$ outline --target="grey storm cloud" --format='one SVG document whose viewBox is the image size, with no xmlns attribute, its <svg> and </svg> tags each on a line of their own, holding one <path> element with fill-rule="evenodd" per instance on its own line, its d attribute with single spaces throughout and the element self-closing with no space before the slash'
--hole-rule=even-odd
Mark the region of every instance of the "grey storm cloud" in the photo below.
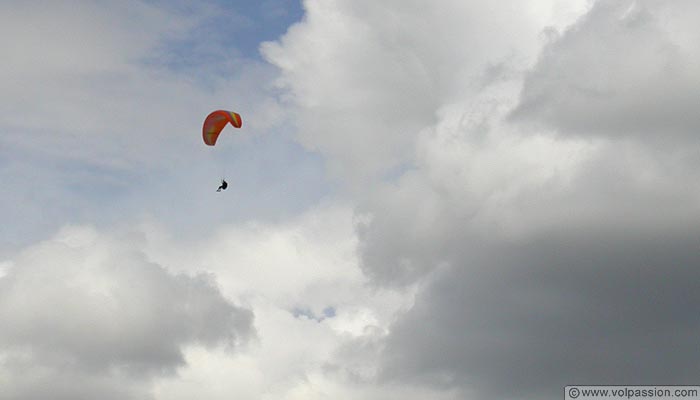
<svg viewBox="0 0 700 400">
<path fill-rule="evenodd" d="M 174 274 L 161 266 L 150 262 L 139 248 L 139 235 L 114 236 L 101 234 L 90 228 L 65 228 L 54 238 L 26 249 L 15 259 L 4 277 L 0 278 L 0 341 L 4 362 L 0 369 L 11 378 L 3 387 L 1 398 L 11 392 L 10 398 L 88 398 L 93 395 L 103 398 L 119 394 L 123 399 L 130 390 L 138 393 L 139 383 L 147 382 L 150 377 L 172 373 L 185 363 L 183 348 L 190 345 L 211 347 L 220 346 L 234 350 L 244 344 L 254 335 L 252 312 L 232 304 L 224 298 L 210 276 Z M 21 374 L 30 367 L 30 374 Z"/>
<path fill-rule="evenodd" d="M 475 392 L 487 398 L 561 398 L 564 386 L 570 384 L 617 384 L 634 382 L 648 384 L 692 384 L 700 372 L 697 362 L 700 353 L 695 344 L 700 322 L 696 309 L 700 301 L 698 291 L 700 256 L 696 250 L 699 230 L 622 235 L 608 232 L 581 235 L 572 231 L 556 232 L 509 245 L 498 243 L 467 245 L 449 269 L 441 272 L 416 301 L 416 306 L 395 325 L 383 355 L 382 378 L 388 380 L 420 381 L 438 387 L 460 387 L 466 392 Z"/>
<path fill-rule="evenodd" d="M 692 384 L 700 372 L 696 342 L 700 324 L 696 310 L 700 302 L 699 252 L 697 160 L 697 52 L 663 31 L 676 20 L 692 38 L 698 31 L 683 21 L 697 9 L 696 3 L 620 2 L 601 1 L 583 18 L 545 48 L 533 70 L 526 75 L 523 91 L 510 123 L 527 135 L 523 121 L 552 126 L 561 137 L 587 141 L 596 149 L 563 179 L 555 174 L 535 185 L 524 185 L 504 202 L 495 197 L 463 198 L 461 204 L 431 184 L 431 178 L 406 179 L 390 196 L 384 196 L 375 219 L 361 230 L 365 271 L 383 283 L 409 283 L 433 271 L 432 281 L 417 298 L 414 307 L 395 324 L 384 349 L 381 376 L 388 381 L 421 382 L 440 388 L 460 387 L 464 396 L 475 393 L 478 398 L 561 398 L 564 385 L 644 383 Z M 489 227 L 479 215 L 490 205 L 499 211 Z M 518 220 L 525 227 L 516 234 L 503 234 L 502 226 L 514 226 Z"/>
</svg>

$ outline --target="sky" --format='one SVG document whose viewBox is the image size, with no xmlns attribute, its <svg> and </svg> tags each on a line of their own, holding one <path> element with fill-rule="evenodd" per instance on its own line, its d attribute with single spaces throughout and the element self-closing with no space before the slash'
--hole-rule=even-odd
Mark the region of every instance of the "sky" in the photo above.
<svg viewBox="0 0 700 400">
<path fill-rule="evenodd" d="M 0 400 L 61 399 L 399 399 L 403 400 L 560 399 L 566 384 L 697 384 L 700 289 L 700 59 L 699 3 L 691 0 L 506 0 L 495 2 L 464 0 L 284 0 L 246 1 L 132 0 L 121 2 L 70 0 L 50 2 L 9 0 L 0 5 L 0 181 Z M 216 108 L 240 112 L 244 127 L 225 129 L 214 148 L 202 144 L 201 123 Z M 223 177 L 230 183 L 226 192 L 215 192 Z"/>
</svg>

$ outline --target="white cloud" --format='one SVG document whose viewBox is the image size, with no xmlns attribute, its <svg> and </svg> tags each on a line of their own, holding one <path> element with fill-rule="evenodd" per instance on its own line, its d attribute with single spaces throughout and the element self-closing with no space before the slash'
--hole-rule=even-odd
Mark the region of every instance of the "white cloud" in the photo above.
<svg viewBox="0 0 700 400">
<path fill-rule="evenodd" d="M 9 376 L 8 392 L 17 391 L 19 399 L 35 392 L 47 395 L 55 389 L 69 397 L 83 397 L 92 392 L 104 390 L 107 395 L 116 393 L 99 387 L 119 387 L 122 380 L 128 388 L 132 382 L 147 382 L 150 377 L 171 372 L 184 363 L 182 347 L 195 344 L 213 348 L 220 346 L 234 351 L 254 335 L 251 311 L 232 304 L 221 295 L 211 275 L 174 274 L 162 266 L 148 261 L 141 250 L 138 235 L 107 235 L 88 227 L 67 227 L 47 241 L 29 247 L 15 257 L 0 282 L 0 321 L 4 327 L 0 335 L 0 340 L 7 362 L 3 364 L 2 375 Z M 27 364 L 34 365 L 39 373 L 14 381 L 15 375 Z M 62 375 L 66 379 L 82 377 L 86 385 L 65 385 L 60 383 Z"/>
<path fill-rule="evenodd" d="M 351 398 L 358 392 L 367 398 L 381 398 L 381 394 L 392 391 L 372 384 L 377 371 L 370 366 L 378 358 L 379 348 L 370 348 L 352 362 L 347 359 L 346 346 L 355 342 L 376 341 L 388 332 L 389 325 L 396 315 L 411 306 L 413 291 L 380 291 L 368 285 L 358 267 L 353 214 L 349 208 L 330 205 L 313 209 L 296 218 L 276 224 L 251 223 L 238 226 L 223 226 L 197 243 L 184 245 L 161 229 L 151 225 L 146 226 L 146 252 L 151 259 L 183 271 L 194 265 L 215 275 L 223 293 L 248 305 L 255 314 L 256 342 L 247 348 L 243 356 L 231 358 L 224 353 L 193 348 L 187 352 L 188 366 L 179 370 L 178 376 L 159 380 L 156 385 L 157 399 L 178 399 L 194 393 L 219 398 L 234 391 L 242 398 L 258 399 L 277 398 L 289 399 L 304 398 L 311 399 L 328 397 Z M 363 372 L 369 380 L 356 389 L 355 376 Z M 321 316 L 329 306 L 335 311 L 322 318 L 312 318 L 310 314 Z M 247 378 L 230 379 L 225 376 L 242 376 Z M 306 309 L 308 313 L 295 313 L 299 309 Z"/>
<path fill-rule="evenodd" d="M 410 163 L 415 137 L 420 130 L 435 123 L 439 109 L 478 91 L 493 79 L 499 80 L 511 68 L 523 68 L 530 63 L 539 45 L 538 35 L 543 23 L 549 22 L 552 14 L 561 14 L 549 0 L 527 3 L 515 1 L 493 5 L 481 2 L 445 1 L 430 3 L 410 1 L 388 2 L 306 1 L 306 19 L 291 28 L 278 43 L 267 43 L 262 49 L 265 56 L 282 70 L 280 85 L 289 90 L 293 104 L 299 108 L 297 115 L 301 139 L 304 144 L 325 154 L 333 172 L 344 179 L 358 180 L 379 175 L 402 163 Z"/>
</svg>

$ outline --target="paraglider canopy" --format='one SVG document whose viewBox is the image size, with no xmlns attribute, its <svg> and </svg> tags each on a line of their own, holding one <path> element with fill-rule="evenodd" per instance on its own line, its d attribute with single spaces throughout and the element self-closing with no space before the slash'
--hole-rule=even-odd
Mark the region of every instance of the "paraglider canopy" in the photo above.
<svg viewBox="0 0 700 400">
<path fill-rule="evenodd" d="M 210 146 L 214 146 L 217 140 L 219 135 L 226 125 L 229 123 L 236 128 L 240 128 L 242 125 L 242 121 L 240 115 L 234 112 L 222 110 L 217 110 L 209 114 L 205 120 L 203 126 L 203 137 L 204 143 Z"/>
</svg>

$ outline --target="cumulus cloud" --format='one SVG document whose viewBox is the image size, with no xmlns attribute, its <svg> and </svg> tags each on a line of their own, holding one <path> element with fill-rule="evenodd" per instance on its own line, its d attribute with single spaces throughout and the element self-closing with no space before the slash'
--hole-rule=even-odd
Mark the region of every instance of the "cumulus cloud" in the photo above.
<svg viewBox="0 0 700 400">
<path fill-rule="evenodd" d="M 380 176 L 389 169 L 412 161 L 413 142 L 418 131 L 435 123 L 437 111 L 443 106 L 462 99 L 464 94 L 478 91 L 482 85 L 507 73 L 504 63 L 510 60 L 519 68 L 530 63 L 528 49 L 537 48 L 540 24 L 554 12 L 550 1 L 539 1 L 529 4 L 513 1 L 497 6 L 474 2 L 443 1 L 434 3 L 396 1 L 386 2 L 306 1 L 305 21 L 292 27 L 278 42 L 265 44 L 262 48 L 265 57 L 281 69 L 280 85 L 289 90 L 292 103 L 301 109 L 297 117 L 302 143 L 327 155 L 333 174 L 361 183 L 365 178 Z"/>
<path fill-rule="evenodd" d="M 359 341 L 354 349 L 369 349 L 366 360 L 376 355 L 378 382 L 419 382 L 436 389 L 456 389 L 458 398 L 559 398 L 564 385 L 579 382 L 621 383 L 636 379 L 688 383 L 697 372 L 691 342 L 699 327 L 693 312 L 698 221 L 700 217 L 695 126 L 697 46 L 692 45 L 697 29 L 688 21 L 697 6 L 692 2 L 603 1 L 573 5 L 565 11 L 548 2 L 482 4 L 444 1 L 429 11 L 393 4 L 356 8 L 348 2 L 320 3 L 308 1 L 308 19 L 294 27 L 279 43 L 266 47 L 266 56 L 282 70 L 282 81 L 300 114 L 301 141 L 323 153 L 346 182 L 362 174 L 382 177 L 365 181 L 353 192 L 357 206 L 359 247 L 362 269 L 374 284 L 384 287 L 419 285 L 413 307 L 395 322 L 374 348 Z M 348 110 L 362 110 L 362 129 L 340 123 Z M 416 64 L 392 62 L 408 53 Z M 406 119 L 394 110 L 413 110 Z M 395 18 L 407 24 L 377 23 Z"/>
<path fill-rule="evenodd" d="M 164 267 L 149 261 L 140 248 L 138 235 L 122 237 L 104 234 L 88 227 L 67 227 L 51 239 L 28 248 L 11 261 L 5 276 L 0 279 L 0 318 L 3 328 L 0 338 L 2 353 L 3 394 L 13 398 L 49 397 L 55 394 L 61 398 L 84 398 L 101 393 L 118 397 L 138 392 L 139 385 L 160 374 L 171 373 L 184 364 L 183 347 L 197 345 L 214 348 L 220 346 L 235 351 L 254 335 L 252 311 L 232 304 L 221 294 L 211 275 L 174 274 Z M 32 373 L 26 375 L 21 372 L 31 366 Z M 84 384 L 76 384 L 79 378 Z"/>
</svg>

